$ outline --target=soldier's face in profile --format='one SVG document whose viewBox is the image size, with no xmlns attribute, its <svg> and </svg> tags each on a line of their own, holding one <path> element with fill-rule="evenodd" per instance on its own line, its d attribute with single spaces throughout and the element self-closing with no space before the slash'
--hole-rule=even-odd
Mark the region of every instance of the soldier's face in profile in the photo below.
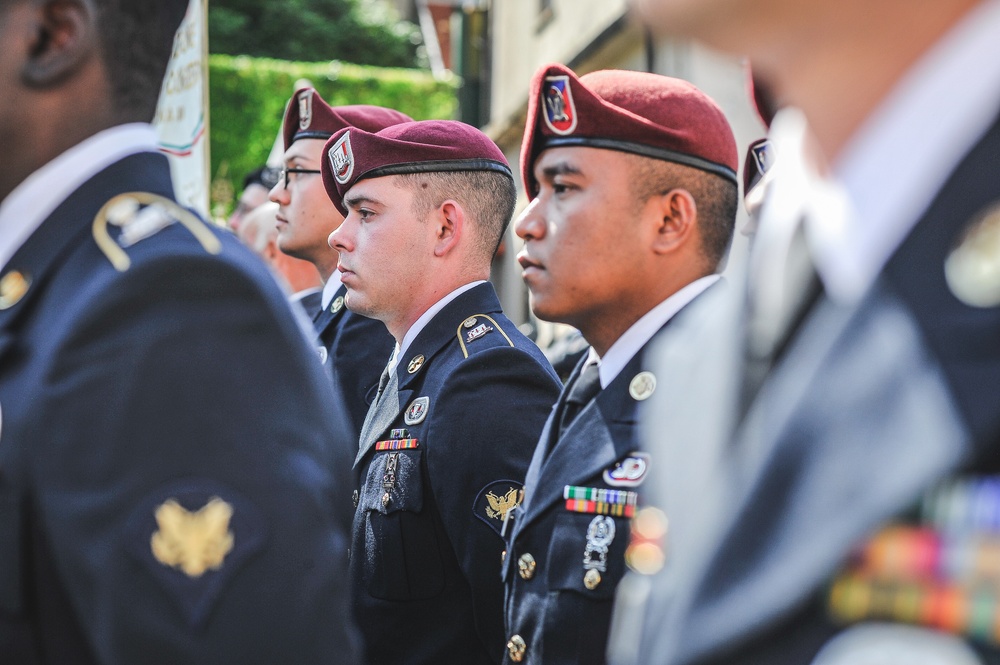
<svg viewBox="0 0 1000 665">
<path fill-rule="evenodd" d="M 436 240 L 434 225 L 416 216 L 413 193 L 409 188 L 399 185 L 396 176 L 359 180 L 345 193 L 344 202 L 350 212 L 340 227 L 329 236 L 329 245 L 339 252 L 339 267 L 342 282 L 347 289 L 346 304 L 352 311 L 386 322 L 393 321 L 413 308 L 418 284 L 425 284 L 434 279 L 431 261 Z"/>
<path fill-rule="evenodd" d="M 515 222 L 515 231 L 526 243 L 518 258 L 523 270 L 522 276 L 531 292 L 533 312 L 541 319 L 568 323 L 584 330 L 602 317 L 614 317 L 640 285 L 633 267 L 648 253 L 629 179 L 632 170 L 625 153 L 587 147 L 557 147 L 543 151 L 534 164 L 534 173 L 539 185 L 539 194 Z"/>
<path fill-rule="evenodd" d="M 331 253 L 327 238 L 341 221 L 341 216 L 329 199 L 319 173 L 324 143 L 323 139 L 298 139 L 286 151 L 284 157 L 284 167 L 289 170 L 287 181 L 280 179 L 270 193 L 270 200 L 279 204 L 277 219 L 277 244 L 282 251 L 294 257 L 322 264 Z M 317 173 L 296 172 L 297 168 Z"/>
</svg>

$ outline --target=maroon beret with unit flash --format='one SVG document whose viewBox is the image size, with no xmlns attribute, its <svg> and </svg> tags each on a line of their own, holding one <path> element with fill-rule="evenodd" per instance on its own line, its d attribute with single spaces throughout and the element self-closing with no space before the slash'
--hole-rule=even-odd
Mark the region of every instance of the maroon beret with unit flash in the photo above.
<svg viewBox="0 0 1000 665">
<path fill-rule="evenodd" d="M 347 127 L 357 127 L 374 132 L 392 125 L 413 121 L 405 114 L 388 108 L 366 105 L 353 105 L 330 107 L 313 88 L 304 88 L 297 91 L 290 100 L 285 116 L 283 131 L 284 148 L 287 150 L 296 140 L 306 138 L 328 139 L 333 134 Z"/>
<path fill-rule="evenodd" d="M 348 212 L 343 203 L 344 194 L 359 180 L 399 174 L 437 172 L 474 171 L 496 171 L 514 179 L 509 165 L 502 152 L 492 140 L 478 129 L 462 122 L 446 120 L 428 120 L 398 124 L 374 133 L 360 128 L 344 129 L 330 138 L 323 149 L 326 156 L 321 167 L 323 180 L 327 193 L 340 212 L 346 216 Z"/>
<path fill-rule="evenodd" d="M 677 163 L 713 173 L 737 183 L 738 156 L 733 133 L 723 113 L 714 101 L 690 83 L 679 79 L 643 72 L 612 70 L 594 72 L 579 78 L 569 69 L 559 64 L 549 64 L 539 69 L 533 78 L 529 95 L 528 118 L 521 153 L 521 172 L 530 199 L 538 194 L 538 186 L 533 173 L 534 162 L 544 149 L 561 146 L 586 146 L 627 152 Z"/>
</svg>

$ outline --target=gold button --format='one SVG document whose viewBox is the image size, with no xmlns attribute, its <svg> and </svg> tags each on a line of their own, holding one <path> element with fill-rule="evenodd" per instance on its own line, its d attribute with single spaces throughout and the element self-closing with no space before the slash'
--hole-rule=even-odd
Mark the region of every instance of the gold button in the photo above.
<svg viewBox="0 0 1000 665">
<path fill-rule="evenodd" d="M 521 578 L 525 580 L 529 580 L 533 578 L 537 565 L 535 560 L 530 553 L 524 553 L 518 560 L 518 567 Z"/>
<path fill-rule="evenodd" d="M 527 646 L 525 640 L 520 635 L 514 634 L 506 644 L 511 661 L 517 663 L 522 662 L 524 658 Z"/>
<path fill-rule="evenodd" d="M 597 588 L 603 579 L 600 574 L 595 568 L 587 571 L 584 577 L 584 581 L 585 587 L 589 590 L 593 590 Z"/>
<path fill-rule="evenodd" d="M 0 311 L 8 309 L 17 304 L 27 292 L 31 283 L 30 278 L 15 270 L 9 272 L 0 279 Z"/>
</svg>

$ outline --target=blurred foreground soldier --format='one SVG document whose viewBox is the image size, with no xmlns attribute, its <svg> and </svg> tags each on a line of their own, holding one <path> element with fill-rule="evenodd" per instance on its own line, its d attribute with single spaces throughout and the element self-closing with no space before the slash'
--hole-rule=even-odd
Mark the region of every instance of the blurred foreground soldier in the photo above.
<svg viewBox="0 0 1000 665">
<path fill-rule="evenodd" d="M 228 227 L 235 233 L 240 234 L 245 217 L 251 212 L 268 201 L 269 191 L 274 187 L 277 174 L 275 170 L 266 166 L 255 169 L 244 178 L 242 192 L 236 206 L 227 221 Z"/>
<path fill-rule="evenodd" d="M 776 150 L 774 175 L 750 261 L 747 303 L 714 311 L 675 332 L 702 341 L 727 327 L 745 330 L 735 344 L 711 345 L 712 357 L 663 349 L 658 368 L 695 376 L 683 395 L 665 391 L 650 401 L 648 442 L 665 460 L 653 479 L 668 518 L 667 566 L 646 592 L 654 597 L 640 612 L 641 637 L 622 639 L 622 645 L 640 643 L 637 656 L 622 663 L 872 663 L 998 663 L 1000 488 L 1000 222 L 1000 1 L 946 0 L 915 6 L 906 0 L 827 2 L 816 0 L 652 0 L 638 3 L 658 24 L 736 53 L 746 53 L 780 99 L 799 109 L 779 112 L 771 128 Z"/>
<path fill-rule="evenodd" d="M 344 307 L 346 292 L 337 269 L 338 253 L 328 244 L 328 236 L 343 222 L 343 217 L 330 202 L 319 173 L 324 144 L 332 134 L 347 127 L 355 127 L 374 132 L 391 125 L 412 120 L 405 114 L 381 107 L 360 105 L 330 108 L 314 89 L 306 88 L 296 92 L 289 102 L 283 128 L 284 147 L 284 168 L 270 195 L 271 200 L 279 204 L 278 221 L 278 248 L 291 256 L 309 261 L 316 266 L 324 283 L 320 308 L 310 313 L 317 335 L 318 350 L 321 361 L 333 374 L 337 388 L 343 394 L 355 436 L 359 433 L 365 416 L 377 390 L 379 375 L 392 348 L 392 339 L 380 322 L 350 312 Z"/>
<path fill-rule="evenodd" d="M 277 235 L 276 218 L 279 206 L 271 201 L 258 207 L 246 216 L 238 234 L 241 241 L 265 261 L 281 284 L 287 289 L 289 301 L 299 304 L 304 313 L 312 314 L 320 309 L 322 282 L 315 266 L 310 262 L 290 256 L 281 251 L 277 246 Z"/>
<path fill-rule="evenodd" d="M 358 486 L 351 552 L 351 577 L 355 615 L 366 639 L 368 662 L 376 664 L 497 663 L 503 651 L 502 587 L 499 575 L 503 546 L 501 531 L 506 516 L 517 505 L 532 449 L 559 390 L 559 381 L 538 348 L 504 315 L 488 277 L 491 261 L 512 214 L 516 195 L 512 174 L 499 148 L 477 129 L 455 121 L 429 121 L 392 126 L 376 134 L 354 129 L 341 131 L 328 142 L 322 177 L 346 220 L 329 240 L 339 252 L 348 308 L 382 321 L 398 343 L 380 382 L 381 390 L 366 419 L 355 464 Z"/>
<path fill-rule="evenodd" d="M 580 77 L 559 64 L 541 67 L 532 82 L 521 169 L 531 203 L 514 225 L 518 236 L 526 241 L 519 258 L 538 318 L 575 325 L 592 346 L 570 378 L 540 438 L 525 483 L 525 500 L 514 518 L 504 573 L 508 663 L 603 664 L 614 593 L 628 563 L 643 566 L 630 544 L 630 527 L 648 471 L 659 462 L 638 449 L 638 405 L 655 394 L 657 383 L 684 379 L 643 369 L 648 343 L 680 310 L 720 279 L 716 272 L 731 242 L 738 198 L 736 145 L 726 118 L 714 102 L 688 82 L 655 74 L 605 70 Z"/>
<path fill-rule="evenodd" d="M 325 663 L 356 662 L 347 608 L 345 528 L 330 513 L 334 495 L 345 490 L 329 471 L 345 464 L 331 452 L 343 448 L 342 411 L 273 280 L 231 234 L 213 230 L 174 201 L 167 160 L 158 151 L 150 121 L 186 0 L 119 2 L 108 0 L 12 0 L 0 6 L 0 76 L 5 102 L 0 111 L 0 139 L 7 159 L 0 180 L 0 512 L 0 660 L 6 664 L 256 663 L 269 662 Z"/>
</svg>

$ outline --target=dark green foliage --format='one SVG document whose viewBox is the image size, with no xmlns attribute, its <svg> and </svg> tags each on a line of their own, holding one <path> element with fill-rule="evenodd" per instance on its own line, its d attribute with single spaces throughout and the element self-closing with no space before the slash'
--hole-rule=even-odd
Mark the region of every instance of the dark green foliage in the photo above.
<svg viewBox="0 0 1000 665">
<path fill-rule="evenodd" d="M 299 79 L 308 79 L 330 105 L 371 104 L 397 109 L 417 119 L 452 118 L 457 108 L 457 79 L 437 80 L 427 71 L 370 67 L 334 62 L 315 63 L 289 62 L 259 58 L 212 55 L 210 59 L 210 131 L 214 214 L 222 216 L 231 205 L 230 192 L 239 193 L 244 175 L 265 162 L 280 129 L 285 106 Z"/>
<path fill-rule="evenodd" d="M 370 0 L 213 0 L 209 4 L 209 48 L 212 53 L 253 56 L 305 61 L 340 60 L 348 62 L 380 66 L 413 67 L 421 65 L 417 48 L 420 41 L 420 32 L 414 24 L 398 20 L 384 4 Z"/>
</svg>

